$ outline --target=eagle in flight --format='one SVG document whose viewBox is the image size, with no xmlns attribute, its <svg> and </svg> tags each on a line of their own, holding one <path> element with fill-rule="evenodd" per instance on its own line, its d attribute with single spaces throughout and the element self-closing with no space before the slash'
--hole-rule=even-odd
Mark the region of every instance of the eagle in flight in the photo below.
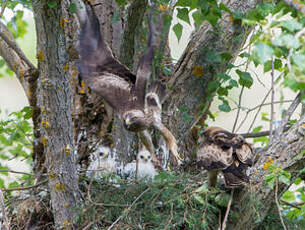
<svg viewBox="0 0 305 230">
<path fill-rule="evenodd" d="M 154 152 L 152 141 L 147 129 L 153 128 L 159 131 L 164 138 L 170 150 L 178 162 L 181 160 L 178 154 L 178 149 L 175 138 L 172 134 L 154 114 L 160 114 L 158 103 L 161 101 L 156 93 L 152 96 L 154 92 L 146 93 L 146 88 L 152 72 L 152 63 L 154 54 L 153 27 L 149 14 L 149 34 L 147 50 L 139 62 L 136 74 L 131 73 L 129 69 L 118 61 L 113 55 L 110 49 L 104 40 L 100 29 L 100 25 L 97 17 L 91 8 L 87 7 L 86 10 L 87 14 L 85 20 L 81 21 L 81 32 L 79 41 L 80 55 L 79 71 L 83 79 L 91 89 L 94 92 L 101 96 L 114 110 L 122 121 L 126 130 L 139 133 L 142 142 L 150 152 L 154 160 L 157 161 Z M 156 107 L 157 111 L 153 112 Z"/>
<path fill-rule="evenodd" d="M 207 170 L 208 170 L 208 180 L 209 186 L 214 187 L 216 186 L 218 172 L 222 171 L 223 173 L 226 187 L 233 187 L 238 186 L 242 184 L 249 183 L 249 179 L 246 173 L 247 168 L 253 164 L 252 159 L 254 155 L 251 145 L 245 141 L 245 139 L 240 135 L 229 132 L 221 128 L 217 127 L 210 127 L 204 130 L 202 138 L 200 140 L 200 145 L 197 154 L 197 165 Z"/>
</svg>

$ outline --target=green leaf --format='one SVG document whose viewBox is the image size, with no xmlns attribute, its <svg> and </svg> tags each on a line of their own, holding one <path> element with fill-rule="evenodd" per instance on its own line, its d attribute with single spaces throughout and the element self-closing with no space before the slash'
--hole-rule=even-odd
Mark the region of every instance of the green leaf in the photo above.
<svg viewBox="0 0 305 230">
<path fill-rule="evenodd" d="M 2 59 L 0 59 L 0 68 L 1 68 L 5 65 L 5 61 Z"/>
<path fill-rule="evenodd" d="M 232 79 L 229 81 L 229 85 L 233 87 L 237 87 L 237 89 L 239 85 L 238 84 L 236 80 Z"/>
<path fill-rule="evenodd" d="M 298 31 L 296 30 L 301 30 L 303 28 L 302 24 L 297 21 L 297 20 L 293 18 L 293 19 L 288 20 L 284 21 L 281 22 L 280 25 L 291 32 Z"/>
<path fill-rule="evenodd" d="M 8 188 L 15 188 L 20 186 L 18 182 L 16 181 L 9 183 Z"/>
<path fill-rule="evenodd" d="M 189 17 L 189 10 L 186 8 L 177 8 L 178 14 L 177 12 L 177 17 L 182 20 L 188 23 L 189 24 L 190 24 Z"/>
<path fill-rule="evenodd" d="M 251 87 L 253 83 L 253 79 L 250 74 L 251 73 L 240 71 L 241 70 L 236 70 L 236 72 L 239 76 L 239 84 L 248 88 L 250 88 Z"/>
<path fill-rule="evenodd" d="M 257 126 L 259 127 L 255 127 L 252 131 L 252 132 L 256 133 L 261 131 L 263 127 L 264 126 Z"/>
<path fill-rule="evenodd" d="M 273 189 L 273 188 L 275 181 L 275 175 L 273 174 L 269 174 L 267 175 L 266 175 L 265 179 L 270 188 Z"/>
<path fill-rule="evenodd" d="M 10 169 L 6 166 L 0 166 L 0 169 L 3 170 L 7 170 Z M 7 176 L 8 176 L 8 172 L 6 171 L 2 172 L 0 172 L 0 174 Z"/>
<path fill-rule="evenodd" d="M 206 61 L 210 63 L 220 63 L 222 62 L 222 58 L 220 54 L 215 50 L 209 50 L 206 52 L 205 59 Z"/>
<path fill-rule="evenodd" d="M 69 9 L 68 9 L 71 14 L 72 14 L 77 12 L 77 8 L 75 4 L 74 3 L 70 3 Z"/>
<path fill-rule="evenodd" d="M 193 18 L 196 25 L 197 30 L 201 25 L 204 20 L 204 18 L 201 12 L 201 10 L 196 10 L 192 15 Z"/>
<path fill-rule="evenodd" d="M 230 194 L 226 193 L 222 193 L 218 194 L 215 198 L 215 201 L 218 205 L 223 207 L 227 207 L 228 203 L 230 199 Z"/>
<path fill-rule="evenodd" d="M 218 106 L 218 107 L 220 111 L 226 112 L 230 112 L 231 110 L 230 106 L 227 104 L 224 103 Z"/>
<path fill-rule="evenodd" d="M 219 87 L 218 91 L 217 89 L 217 94 L 221 96 L 228 96 L 228 89 L 227 88 Z"/>
<path fill-rule="evenodd" d="M 299 41 L 294 35 L 290 34 L 283 34 L 273 40 L 272 43 L 276 46 L 286 46 L 288 48 L 293 48 L 295 49 L 299 47 L 300 45 Z"/>
<path fill-rule="evenodd" d="M 269 60 L 264 64 L 264 72 L 268 72 L 268 71 L 272 70 L 272 62 L 273 61 Z M 282 61 L 279 59 L 275 59 L 274 62 L 274 69 L 279 70 L 282 66 Z"/>
<path fill-rule="evenodd" d="M 299 177 L 297 178 L 296 179 L 294 182 L 295 185 L 299 185 L 303 180 Z"/>
<path fill-rule="evenodd" d="M 179 42 L 182 35 L 183 26 L 179 23 L 177 23 L 174 27 L 173 25 L 173 30 L 178 40 L 178 42 Z"/>
<path fill-rule="evenodd" d="M 125 0 L 115 0 L 118 6 L 123 6 L 127 4 L 127 1 Z"/>
<path fill-rule="evenodd" d="M 115 11 L 112 18 L 111 23 L 114 24 L 120 20 L 120 16 L 118 11 Z"/>
<path fill-rule="evenodd" d="M 1 178 L 0 179 L 0 188 L 4 188 L 5 186 L 4 180 Z"/>
<path fill-rule="evenodd" d="M 48 3 L 47 3 L 50 8 L 53 8 L 57 6 L 57 2 L 55 1 L 48 1 Z"/>
<path fill-rule="evenodd" d="M 296 200 L 295 193 L 291 191 L 287 190 L 283 195 L 281 198 L 282 199 L 287 202 L 292 202 Z"/>
<path fill-rule="evenodd" d="M 289 172 L 285 171 L 283 171 L 279 176 L 279 182 L 283 183 L 287 185 L 291 184 L 290 183 L 291 174 Z"/>
<path fill-rule="evenodd" d="M 255 45 L 254 52 L 258 58 L 260 63 L 264 64 L 266 62 L 272 57 L 273 53 L 274 53 L 272 48 L 269 46 L 263 43 L 259 43 Z"/>
<path fill-rule="evenodd" d="M 292 54 L 292 59 L 293 61 L 298 67 L 301 71 L 304 71 L 305 69 L 305 55 L 303 54 L 294 54 L 293 56 Z"/>
</svg>

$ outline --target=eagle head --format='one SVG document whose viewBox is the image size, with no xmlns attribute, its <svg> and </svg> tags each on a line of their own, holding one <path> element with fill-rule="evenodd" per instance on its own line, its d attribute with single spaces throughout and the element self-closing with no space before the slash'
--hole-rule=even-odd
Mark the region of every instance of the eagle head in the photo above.
<svg viewBox="0 0 305 230">
<path fill-rule="evenodd" d="M 149 128 L 149 124 L 148 120 L 145 116 L 144 112 L 140 110 L 134 110 L 126 112 L 123 116 L 124 126 L 126 130 L 134 132 L 137 132 L 142 131 L 148 128 Z"/>
</svg>

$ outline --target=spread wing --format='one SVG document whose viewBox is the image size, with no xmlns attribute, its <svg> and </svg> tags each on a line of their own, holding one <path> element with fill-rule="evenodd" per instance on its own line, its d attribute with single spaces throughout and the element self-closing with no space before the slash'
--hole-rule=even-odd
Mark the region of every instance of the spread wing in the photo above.
<svg viewBox="0 0 305 230">
<path fill-rule="evenodd" d="M 132 97 L 131 88 L 130 84 L 126 81 L 118 76 L 111 73 L 106 72 L 101 75 L 96 76 L 88 78 L 86 81 L 92 90 L 104 98 L 110 105 L 112 107 L 121 115 L 126 111 L 136 107 L 136 106 Z"/>
<path fill-rule="evenodd" d="M 154 33 L 155 33 L 154 25 L 152 21 L 152 14 L 151 10 L 148 14 L 149 35 L 148 40 L 147 48 L 145 53 L 143 57 L 140 59 L 138 67 L 136 77 L 137 75 L 135 86 L 135 92 L 139 101 L 143 107 L 145 103 L 146 87 L 150 78 L 151 78 L 152 72 L 152 64 L 154 56 L 155 41 L 155 37 Z"/>
<path fill-rule="evenodd" d="M 105 42 L 100 31 L 100 27 L 98 19 L 92 10 L 88 7 L 86 8 L 87 16 L 85 21 L 83 22 L 79 41 L 80 53 L 81 59 L 79 65 L 79 70 L 83 78 L 88 84 L 91 89 L 103 97 L 115 110 L 120 111 L 124 109 L 130 102 L 132 97 L 131 92 L 134 87 L 136 80 L 136 76 L 131 73 L 128 68 L 121 64 L 118 60 L 114 58 L 110 49 Z"/>
<path fill-rule="evenodd" d="M 224 169 L 230 166 L 233 162 L 233 155 L 232 157 L 233 152 L 232 148 L 224 149 L 226 150 L 223 149 L 219 146 L 213 143 L 203 143 L 203 146 L 199 148 L 198 152 L 197 153 L 197 162 L 198 166 L 202 167 L 207 170 L 217 170 Z"/>
</svg>

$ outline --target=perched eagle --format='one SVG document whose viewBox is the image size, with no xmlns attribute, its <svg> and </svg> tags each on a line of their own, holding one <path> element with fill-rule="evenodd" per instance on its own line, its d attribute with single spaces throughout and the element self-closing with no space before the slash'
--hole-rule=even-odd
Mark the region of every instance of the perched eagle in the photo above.
<svg viewBox="0 0 305 230">
<path fill-rule="evenodd" d="M 154 114 L 160 114 L 158 104 L 161 100 L 156 93 L 155 97 L 150 97 L 146 92 L 147 84 L 151 76 L 152 63 L 154 54 L 153 27 L 150 19 L 149 27 L 150 31 L 148 41 L 148 46 L 146 52 L 140 61 L 135 75 L 126 67 L 117 60 L 113 55 L 110 49 L 105 42 L 101 33 L 98 19 L 91 8 L 86 7 L 87 16 L 81 22 L 81 31 L 79 44 L 80 48 L 80 53 L 81 59 L 79 65 L 79 70 L 83 79 L 93 91 L 105 99 L 105 100 L 114 110 L 122 121 L 126 130 L 139 133 L 143 143 L 149 150 L 155 161 L 156 160 L 151 139 L 147 133 L 147 129 L 154 128 L 160 132 L 164 137 L 170 150 L 178 162 L 180 161 L 175 137 L 171 133 Z"/>
<path fill-rule="evenodd" d="M 251 145 L 245 141 L 245 139 L 240 135 L 229 132 L 221 128 L 217 127 L 210 127 L 204 130 L 202 138 L 200 140 L 200 145 L 197 154 L 197 165 L 207 170 L 208 170 L 208 174 L 209 186 L 215 187 L 217 180 L 217 175 L 219 171 L 223 172 L 226 187 L 234 187 L 245 183 L 249 183 L 249 179 L 246 173 L 247 168 L 252 165 L 253 151 Z"/>
</svg>

